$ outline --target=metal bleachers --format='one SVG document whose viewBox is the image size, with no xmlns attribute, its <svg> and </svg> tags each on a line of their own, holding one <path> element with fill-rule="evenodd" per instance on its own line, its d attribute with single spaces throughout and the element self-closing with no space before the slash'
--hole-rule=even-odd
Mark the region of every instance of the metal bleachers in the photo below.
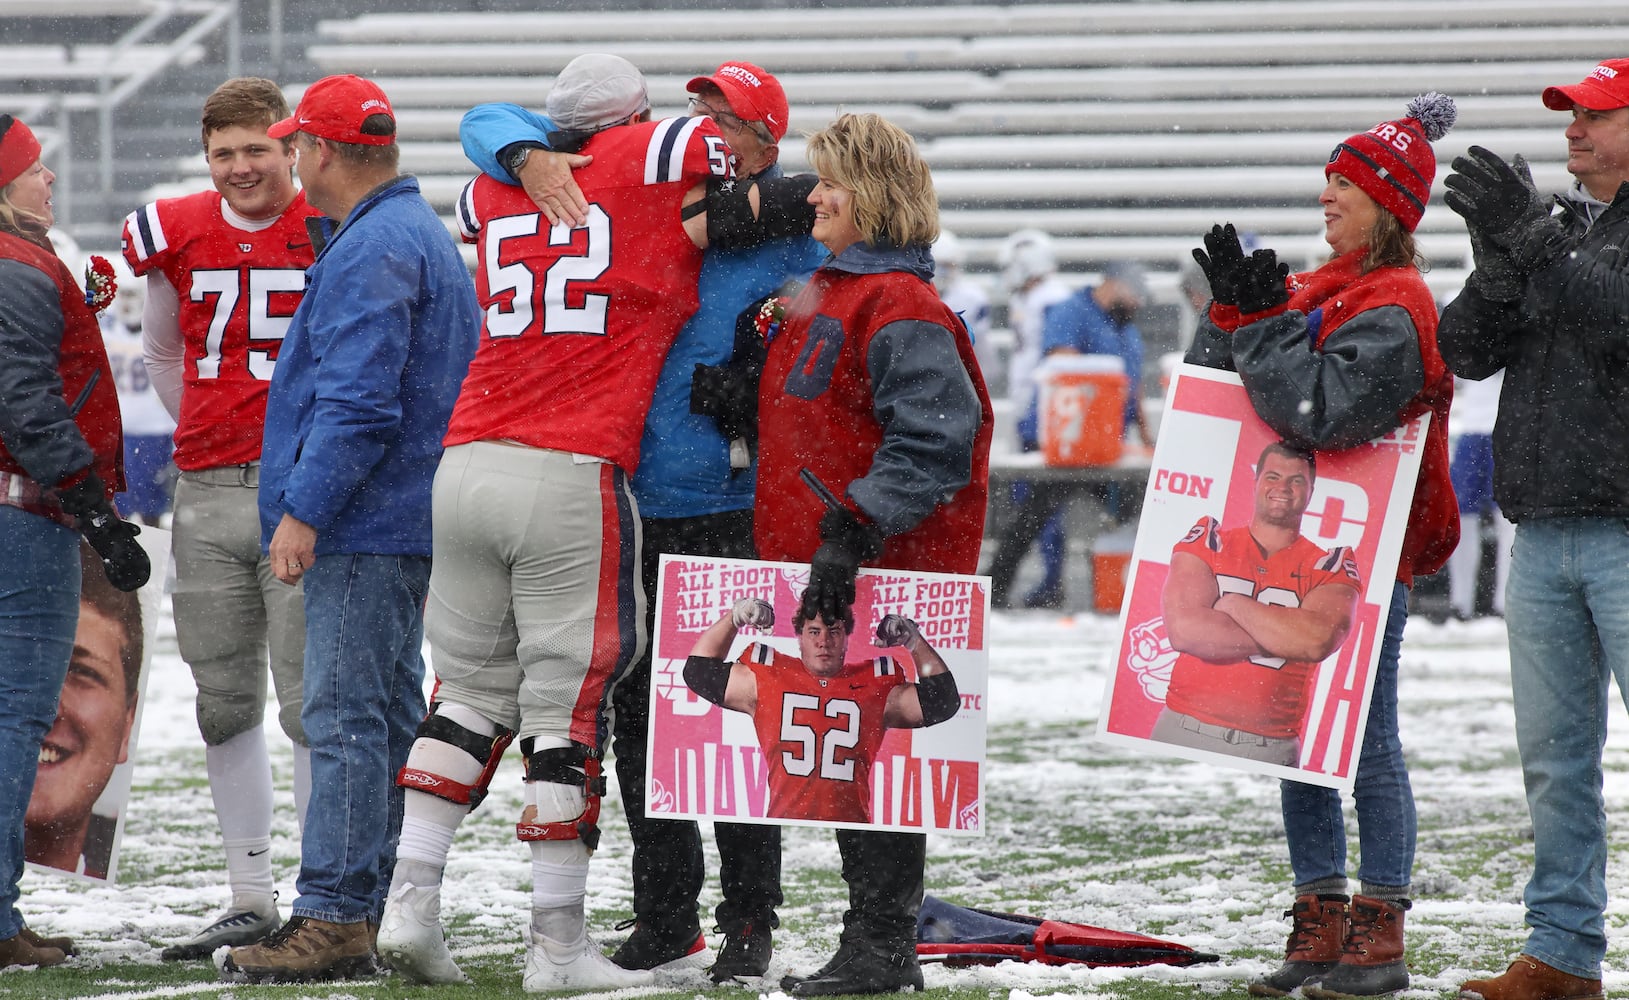
<svg viewBox="0 0 1629 1000">
<path fill-rule="evenodd" d="M 1084 282 L 1115 257 L 1137 257 L 1152 269 L 1156 294 L 1174 302 L 1176 270 L 1211 223 L 1229 219 L 1299 265 L 1321 256 L 1321 164 L 1339 138 L 1400 115 L 1409 96 L 1435 88 L 1457 98 L 1460 125 L 1435 147 L 1441 167 L 1472 143 L 1529 157 L 1541 188 L 1565 187 L 1563 120 L 1537 100 L 1544 85 L 1577 80 L 1596 60 L 1629 51 L 1629 14 L 1595 3 L 1470 0 L 1425 5 L 1407 0 L 1309 4 L 1284 0 L 1134 0 L 1090 3 L 734 10 L 729 18 L 699 16 L 696 10 L 374 12 L 321 22 L 303 57 L 321 73 L 354 72 L 376 78 L 397 105 L 406 168 L 418 174 L 429 197 L 446 213 L 472 170 L 457 145 L 457 120 L 475 102 L 503 99 L 541 108 L 554 73 L 582 51 L 616 51 L 646 71 L 657 115 L 682 113 L 685 80 L 728 59 L 748 59 L 776 72 L 792 100 L 792 132 L 783 143 L 782 162 L 794 170 L 805 166 L 801 137 L 845 110 L 878 111 L 912 131 L 933 168 L 946 224 L 961 236 L 973 272 L 991 273 L 1003 237 L 1030 225 L 1053 232 L 1066 278 Z M 1440 205 L 1428 212 L 1418 234 L 1439 292 L 1459 287 L 1469 248 L 1458 219 Z"/>
</svg>

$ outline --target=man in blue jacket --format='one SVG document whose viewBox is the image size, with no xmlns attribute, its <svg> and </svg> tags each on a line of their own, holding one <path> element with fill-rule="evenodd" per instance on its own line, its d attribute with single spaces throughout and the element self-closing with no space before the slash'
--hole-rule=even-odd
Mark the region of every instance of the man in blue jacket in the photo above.
<svg viewBox="0 0 1629 1000">
<path fill-rule="evenodd" d="M 1135 425 L 1145 445 L 1154 441 L 1142 410 L 1140 383 L 1143 358 L 1142 338 L 1134 317 L 1149 300 L 1145 271 L 1134 260 L 1113 261 L 1105 266 L 1100 282 L 1046 308 L 1041 348 L 1042 357 L 1058 354 L 1107 354 L 1122 358 L 1129 383 L 1122 429 Z M 1011 607 L 1010 591 L 1022 558 L 1048 522 L 1056 515 L 1072 495 L 1071 484 L 1038 481 L 1010 520 L 989 570 L 992 580 L 992 600 L 995 607 Z M 1026 607 L 1062 607 L 1064 597 L 1062 560 L 1048 567 L 1048 575 L 1024 601 Z M 1019 422 L 1019 435 L 1028 441 L 1038 439 L 1039 418 L 1037 397 Z M 1121 501 L 1117 486 L 1101 486 L 1100 498 L 1111 513 L 1117 516 Z"/>
<path fill-rule="evenodd" d="M 808 235 L 770 240 L 748 249 L 708 249 L 698 283 L 699 307 L 677 336 L 661 370 L 645 426 L 639 467 L 632 481 L 643 529 L 642 574 L 649 613 L 654 618 L 658 566 L 663 553 L 755 559 L 752 513 L 755 463 L 743 423 L 756 424 L 756 364 L 761 365 L 762 337 L 751 327 L 759 302 L 793 279 L 807 278 L 827 252 Z M 648 647 L 616 689 L 614 737 L 618 779 L 634 849 L 632 858 L 634 930 L 611 958 L 625 969 L 648 969 L 695 962 L 705 951 L 696 905 L 705 874 L 699 827 L 692 821 L 648 819 L 644 812 L 651 655 Z M 780 827 L 757 824 L 716 823 L 723 897 L 714 914 L 725 939 L 711 972 L 715 981 L 764 975 L 769 964 L 780 896 Z M 726 62 L 712 74 L 688 81 L 691 114 L 712 116 L 737 157 L 736 175 L 744 180 L 779 177 L 778 144 L 787 132 L 789 109 L 783 88 L 773 75 L 750 63 Z M 537 193 L 550 157 L 538 154 L 553 123 L 513 104 L 480 105 L 466 115 L 460 131 L 467 155 L 490 176 L 506 182 L 537 179 L 526 190 Z M 552 208 L 546 195 L 538 205 Z"/>
<path fill-rule="evenodd" d="M 313 791 L 304 828 L 298 894 L 289 923 L 258 944 L 232 949 L 222 976 L 268 982 L 359 977 L 374 971 L 372 938 L 388 888 L 403 805 L 396 781 L 424 713 L 423 610 L 431 563 L 431 487 L 450 414 L 479 337 L 479 311 L 472 281 L 453 241 L 411 177 L 399 175 L 394 115 L 385 95 L 372 81 L 336 75 L 311 85 L 293 116 L 270 127 L 271 137 L 294 136 L 300 177 L 309 201 L 339 225 L 307 273 L 307 291 L 284 339 L 268 398 L 259 502 L 263 535 L 274 571 L 283 582 L 304 581 L 307 632 L 302 723 L 311 742 Z"/>
</svg>

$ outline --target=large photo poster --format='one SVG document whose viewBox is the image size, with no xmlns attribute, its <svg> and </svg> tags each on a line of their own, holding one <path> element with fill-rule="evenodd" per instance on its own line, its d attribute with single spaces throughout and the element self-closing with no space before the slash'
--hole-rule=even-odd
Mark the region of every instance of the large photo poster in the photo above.
<svg viewBox="0 0 1629 1000">
<path fill-rule="evenodd" d="M 662 556 L 654 633 L 646 803 L 651 816 L 904 831 L 980 836 L 986 731 L 988 578 L 868 568 L 859 574 L 852 632 L 831 635 L 818 619 L 797 629 L 798 601 L 808 581 L 808 565 L 685 556 Z M 709 629 L 735 629 L 729 619 L 738 601 L 760 599 L 773 611 L 771 627 L 741 626 L 730 641 L 716 684 L 685 668 L 692 651 Z M 929 705 L 943 700 L 943 680 L 922 686 L 939 665 L 917 663 L 905 643 L 883 643 L 877 629 L 890 615 L 909 619 L 955 682 L 953 714 L 939 722 Z"/>
<path fill-rule="evenodd" d="M 87 543 L 80 541 L 82 580 L 80 610 L 73 651 L 56 718 L 41 745 L 34 789 L 25 816 L 24 855 L 31 866 L 101 882 L 115 882 L 138 741 L 146 681 L 170 559 L 169 533 L 161 528 L 144 527 L 138 537 L 153 567 L 149 581 L 136 592 L 120 592 L 108 581 L 100 559 Z"/>
<path fill-rule="evenodd" d="M 1121 614 L 1121 636 L 1097 734 L 1103 741 L 1343 789 L 1351 787 L 1429 414 L 1365 445 L 1337 452 L 1307 452 L 1279 439 L 1256 415 L 1236 374 L 1183 364 L 1172 380 L 1153 461 Z"/>
</svg>

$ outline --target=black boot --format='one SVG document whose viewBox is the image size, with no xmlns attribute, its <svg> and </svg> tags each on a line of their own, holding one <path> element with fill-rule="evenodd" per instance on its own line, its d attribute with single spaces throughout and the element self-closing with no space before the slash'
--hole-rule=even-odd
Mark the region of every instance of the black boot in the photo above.
<svg viewBox="0 0 1629 1000">
<path fill-rule="evenodd" d="M 907 987 L 923 988 L 922 974 L 916 956 L 916 920 L 923 893 L 926 840 L 925 835 L 838 830 L 837 837 L 843 861 L 842 873 L 849 890 L 850 904 L 845 916 L 842 942 L 836 955 L 820 970 L 808 977 L 787 977 L 782 986 L 798 997 L 891 992 Z"/>
<path fill-rule="evenodd" d="M 908 987 L 923 990 L 923 979 L 912 942 L 909 948 L 880 948 L 873 945 L 842 945 L 828 968 L 810 978 L 796 982 L 789 991 L 796 997 L 830 996 L 894 992 Z"/>
</svg>

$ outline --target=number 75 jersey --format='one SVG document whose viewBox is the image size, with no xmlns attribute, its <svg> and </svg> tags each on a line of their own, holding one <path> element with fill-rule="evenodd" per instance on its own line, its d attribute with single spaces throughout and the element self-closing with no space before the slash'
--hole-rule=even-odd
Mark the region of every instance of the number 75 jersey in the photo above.
<svg viewBox="0 0 1629 1000">
<path fill-rule="evenodd" d="M 306 219 L 320 214 L 299 194 L 274 222 L 258 230 L 243 229 L 226 219 L 220 194 L 214 190 L 149 203 L 126 217 L 122 251 L 136 276 L 159 270 L 176 290 L 179 300 L 178 323 L 185 349 L 181 411 L 175 436 L 174 460 L 179 469 L 189 471 L 250 462 L 260 459 L 267 391 L 281 343 L 305 290 L 305 271 L 315 259 Z"/>
<path fill-rule="evenodd" d="M 589 204 L 585 226 L 550 225 L 522 188 L 483 175 L 466 186 L 455 210 L 463 239 L 477 245 L 477 293 L 484 312 L 481 340 L 456 404 L 445 443 L 448 447 L 477 440 L 500 440 L 606 458 L 630 473 L 635 469 L 645 417 L 663 361 L 680 328 L 695 310 L 702 254 L 683 229 L 681 210 L 686 192 L 711 177 L 732 177 L 732 153 L 710 118 L 682 117 L 607 129 L 592 137 L 581 151 L 595 160 L 573 174 Z"/>
<path fill-rule="evenodd" d="M 871 821 L 871 768 L 885 735 L 885 710 L 893 689 L 908 682 L 898 662 L 887 656 L 845 665 L 836 676 L 821 679 L 810 673 L 799 659 L 754 642 L 739 659 L 753 671 L 757 689 L 757 708 L 752 721 L 767 763 L 770 798 L 767 815 L 777 818 L 863 823 Z"/>
</svg>

